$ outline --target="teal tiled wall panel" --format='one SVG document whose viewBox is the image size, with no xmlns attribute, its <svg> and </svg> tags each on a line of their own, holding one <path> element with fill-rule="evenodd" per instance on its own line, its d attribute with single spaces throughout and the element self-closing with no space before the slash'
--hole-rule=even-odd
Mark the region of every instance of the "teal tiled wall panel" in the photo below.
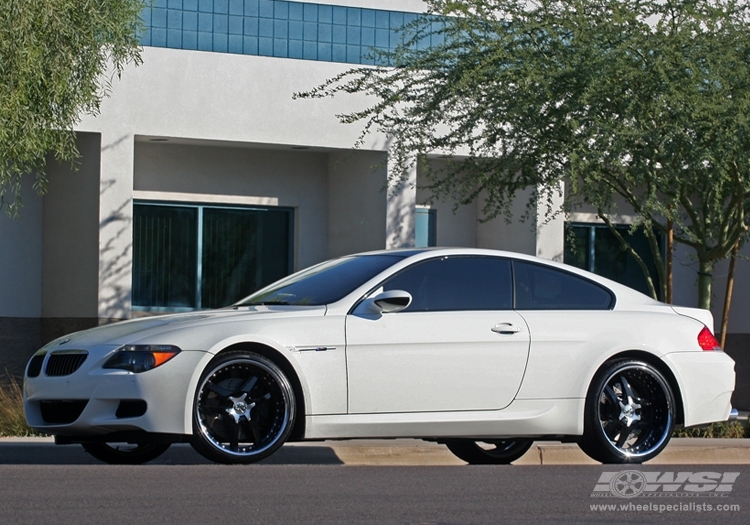
<svg viewBox="0 0 750 525">
<path fill-rule="evenodd" d="M 374 64 L 373 49 L 392 50 L 402 41 L 401 28 L 418 16 L 412 13 L 274 0 L 153 0 L 152 6 L 142 12 L 145 29 L 139 37 L 140 43 L 145 46 L 170 48 L 359 64 Z"/>
</svg>

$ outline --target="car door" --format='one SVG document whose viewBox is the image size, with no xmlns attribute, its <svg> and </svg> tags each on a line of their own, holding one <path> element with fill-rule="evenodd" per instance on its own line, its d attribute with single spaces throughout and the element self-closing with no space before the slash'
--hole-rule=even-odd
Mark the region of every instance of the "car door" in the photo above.
<svg viewBox="0 0 750 525">
<path fill-rule="evenodd" d="M 412 294 L 412 302 L 406 309 L 395 313 L 373 314 L 356 307 L 346 319 L 346 353 L 348 377 L 349 414 L 487 410 L 503 409 L 513 401 L 522 380 L 528 358 L 530 338 L 524 319 L 512 310 L 512 285 L 510 261 L 504 258 L 479 256 L 449 256 L 417 262 L 388 279 L 375 291 L 404 290 Z"/>
</svg>

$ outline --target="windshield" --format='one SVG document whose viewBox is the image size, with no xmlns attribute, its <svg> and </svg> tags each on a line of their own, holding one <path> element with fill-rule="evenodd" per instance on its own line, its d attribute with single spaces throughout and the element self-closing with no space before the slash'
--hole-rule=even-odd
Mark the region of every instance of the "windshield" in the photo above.
<svg viewBox="0 0 750 525">
<path fill-rule="evenodd" d="M 262 289 L 239 302 L 236 306 L 269 305 L 285 305 L 318 306 L 336 302 L 379 273 L 402 259 L 404 255 L 366 255 L 345 257 L 324 262 L 291 275 Z"/>
</svg>

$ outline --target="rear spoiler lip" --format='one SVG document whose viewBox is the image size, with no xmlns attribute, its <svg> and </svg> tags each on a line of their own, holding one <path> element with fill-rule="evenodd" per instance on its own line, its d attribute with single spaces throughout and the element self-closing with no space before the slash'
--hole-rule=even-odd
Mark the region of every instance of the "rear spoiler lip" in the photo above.
<svg viewBox="0 0 750 525">
<path fill-rule="evenodd" d="M 671 306 L 672 310 L 679 315 L 685 316 L 694 319 L 707 327 L 714 333 L 714 321 L 712 313 L 708 310 L 697 308 L 675 306 Z"/>
</svg>

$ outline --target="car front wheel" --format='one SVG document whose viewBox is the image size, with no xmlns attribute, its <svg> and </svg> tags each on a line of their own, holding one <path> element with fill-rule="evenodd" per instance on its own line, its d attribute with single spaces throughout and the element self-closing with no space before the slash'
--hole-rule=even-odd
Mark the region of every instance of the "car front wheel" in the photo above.
<svg viewBox="0 0 750 525">
<path fill-rule="evenodd" d="M 661 372 L 652 365 L 643 361 L 626 359 L 613 361 L 603 368 L 593 381 L 586 401 L 584 419 L 584 433 L 579 443 L 582 450 L 592 458 L 603 463 L 640 463 L 650 460 L 662 451 L 670 439 L 675 423 L 675 401 L 671 387 Z"/>
<path fill-rule="evenodd" d="M 192 446 L 201 454 L 210 460 L 222 463 L 253 463 L 268 457 L 282 446 L 291 431 L 295 416 L 295 399 L 290 383 L 280 368 L 267 358 L 250 352 L 229 352 L 219 356 L 210 363 L 199 382 L 194 401 Z"/>
<path fill-rule="evenodd" d="M 486 440 L 458 439 L 451 439 L 445 441 L 446 446 L 454 455 L 470 464 L 508 464 L 518 459 L 524 455 L 532 445 L 532 440 L 524 439 Z"/>
</svg>

